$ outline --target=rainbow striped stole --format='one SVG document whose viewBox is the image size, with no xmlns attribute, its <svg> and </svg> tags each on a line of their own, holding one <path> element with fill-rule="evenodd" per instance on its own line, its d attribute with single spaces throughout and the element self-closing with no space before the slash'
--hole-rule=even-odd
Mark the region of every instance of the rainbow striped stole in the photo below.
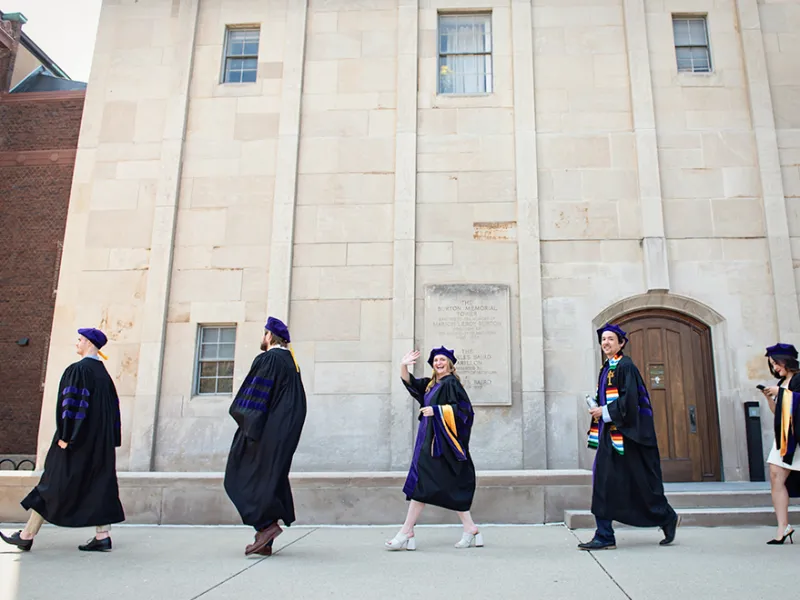
<svg viewBox="0 0 800 600">
<path fill-rule="evenodd" d="M 622 435 L 613 423 L 609 423 L 612 446 L 618 454 L 624 455 L 624 443 Z M 597 449 L 599 445 L 600 425 L 600 421 L 593 421 L 588 432 L 588 439 L 587 446 L 592 449 Z M 618 400 L 619 396 L 619 392 L 616 386 L 608 385 L 605 389 L 605 406 Z M 613 375 L 623 355 L 618 355 L 609 360 L 608 373 Z M 601 397 L 603 384 L 598 391 L 598 398 Z M 613 380 L 613 377 L 608 378 Z"/>
<path fill-rule="evenodd" d="M 624 444 L 622 435 L 612 423 L 610 433 L 612 445 L 615 451 L 620 455 L 624 455 Z"/>
<path fill-rule="evenodd" d="M 590 429 L 588 433 L 588 447 L 592 449 L 597 449 L 599 445 L 599 421 L 593 421 L 591 425 Z"/>
</svg>

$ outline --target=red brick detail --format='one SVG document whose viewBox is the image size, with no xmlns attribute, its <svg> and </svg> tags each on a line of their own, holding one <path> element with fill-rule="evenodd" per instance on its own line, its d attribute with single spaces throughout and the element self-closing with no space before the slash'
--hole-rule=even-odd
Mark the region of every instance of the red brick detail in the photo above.
<svg viewBox="0 0 800 600">
<path fill-rule="evenodd" d="M 3 417 L 0 421 L 0 454 L 35 454 L 42 399 L 45 361 L 47 357 L 60 259 L 71 187 L 75 152 L 82 113 L 82 99 L 71 98 L 57 102 L 5 102 L 0 97 L 0 157 L 14 157 L 14 161 L 3 160 L 0 165 L 0 282 L 3 292 L 0 297 L 0 379 L 4 385 L 2 405 Z M 27 347 L 16 344 L 22 338 L 30 338 Z"/>
<path fill-rule="evenodd" d="M 0 102 L 0 121 L 3 125 L 0 129 L 0 151 L 15 151 L 65 149 L 77 149 L 79 127 L 75 126 L 81 122 L 84 98 L 76 98 L 59 102 Z"/>
<path fill-rule="evenodd" d="M 74 165 L 76 154 L 76 150 L 30 150 L 32 151 L 8 152 L 0 152 L 0 167 L 9 166 L 27 166 L 50 165 L 54 164 L 63 165 Z"/>
</svg>

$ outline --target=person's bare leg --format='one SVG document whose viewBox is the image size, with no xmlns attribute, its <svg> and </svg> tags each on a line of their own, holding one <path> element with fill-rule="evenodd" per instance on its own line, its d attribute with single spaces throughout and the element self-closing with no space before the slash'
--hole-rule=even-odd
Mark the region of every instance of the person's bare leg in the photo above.
<svg viewBox="0 0 800 600">
<path fill-rule="evenodd" d="M 463 512 L 457 512 L 457 514 L 462 523 L 463 527 L 465 533 L 474 534 L 478 533 L 478 527 L 474 522 L 469 511 Z"/>
<path fill-rule="evenodd" d="M 24 540 L 32 540 L 38 533 L 44 522 L 44 518 L 35 511 L 31 510 L 31 514 L 24 528 L 20 534 L 20 538 Z"/>
<path fill-rule="evenodd" d="M 96 534 L 95 536 L 97 540 L 102 540 L 110 537 L 110 525 L 106 525 L 102 526 L 96 526 Z"/>
<path fill-rule="evenodd" d="M 411 499 L 406 519 L 400 531 L 403 534 L 410 537 L 413 537 L 413 529 L 419 517 L 425 506 L 425 504 Z"/>
<path fill-rule="evenodd" d="M 778 524 L 777 534 L 774 539 L 779 539 L 783 537 L 789 524 L 788 510 L 789 502 L 789 496 L 786 488 L 785 483 L 790 472 L 791 471 L 769 463 L 771 492 L 772 500 Z"/>
</svg>

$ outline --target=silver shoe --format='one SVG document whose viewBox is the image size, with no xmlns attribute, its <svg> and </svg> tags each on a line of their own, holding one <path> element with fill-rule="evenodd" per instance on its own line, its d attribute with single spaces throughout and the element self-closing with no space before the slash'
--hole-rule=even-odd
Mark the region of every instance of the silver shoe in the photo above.
<svg viewBox="0 0 800 600">
<path fill-rule="evenodd" d="M 479 531 L 474 534 L 464 532 L 462 535 L 461 540 L 455 544 L 455 548 L 460 548 L 458 549 L 473 547 L 483 547 L 484 543 L 482 535 Z"/>
</svg>

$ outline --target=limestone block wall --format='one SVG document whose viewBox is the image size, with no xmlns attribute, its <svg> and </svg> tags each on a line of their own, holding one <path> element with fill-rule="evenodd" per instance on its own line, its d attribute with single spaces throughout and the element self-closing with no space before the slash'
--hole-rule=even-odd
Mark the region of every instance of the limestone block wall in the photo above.
<svg viewBox="0 0 800 600">
<path fill-rule="evenodd" d="M 591 323 L 593 316 L 617 299 L 640 293 L 644 286 L 641 263 L 641 215 L 638 198 L 637 168 L 623 4 L 621 0 L 598 2 L 589 7 L 578 1 L 563 1 L 535 2 L 533 14 L 534 59 L 542 255 L 542 286 L 545 345 L 545 379 L 547 388 L 548 468 L 564 468 L 575 465 L 586 440 L 583 395 L 592 389 L 595 366 Z"/>
<path fill-rule="evenodd" d="M 712 58 L 713 74 L 676 73 L 674 55 L 664 43 L 672 39 L 671 14 L 680 10 L 677 2 L 665 2 L 663 7 L 653 5 L 646 15 L 650 39 L 659 157 L 672 289 L 678 294 L 695 298 L 723 315 L 732 344 L 726 351 L 735 366 L 733 381 L 742 391 L 730 390 L 725 382 L 718 380 L 720 425 L 742 440 L 740 402 L 754 399 L 752 379 L 769 378 L 762 352 L 775 334 L 775 310 L 756 137 L 749 107 L 752 82 L 748 79 L 738 27 L 739 17 L 734 3 L 699 2 L 698 10 L 706 12 Z M 744 459 L 737 466 L 729 456 L 724 465 L 728 478 L 736 467 L 746 470 Z M 767 431 L 772 423 L 767 409 L 761 419 Z M 764 448 L 771 446 L 772 435 L 766 432 Z"/>
<path fill-rule="evenodd" d="M 238 329 L 233 378 L 241 382 L 258 350 L 266 314 L 266 301 L 281 102 L 286 1 L 274 0 L 267 2 L 201 2 L 198 10 L 174 242 L 175 254 L 171 271 L 163 375 L 158 417 L 156 469 L 199 470 L 222 469 L 233 431 L 232 422 L 227 416 L 230 396 L 193 396 L 197 328 L 202 324 L 235 324 Z M 224 53 L 225 24 L 253 23 L 261 29 L 257 79 L 256 83 L 220 84 L 220 58 Z"/>
<path fill-rule="evenodd" d="M 108 364 L 121 398 L 123 423 L 131 424 L 138 409 L 149 403 L 146 395 L 137 393 L 137 385 L 145 382 L 140 369 L 143 356 L 143 342 L 155 337 L 144 316 L 153 297 L 148 285 L 154 259 L 162 258 L 152 242 L 160 225 L 161 207 L 168 204 L 175 191 L 169 180 L 169 114 L 171 108 L 180 102 L 182 21 L 187 21 L 186 7 L 153 1 L 135 4 L 108 2 L 103 6 L 78 147 L 54 317 L 39 438 L 40 459 L 52 436 L 58 380 L 65 366 L 74 361 L 75 328 L 86 322 L 103 328 L 114 342 Z M 124 431 L 118 466 L 128 468 L 133 428 L 129 424 Z"/>
<path fill-rule="evenodd" d="M 800 109 L 800 79 L 797 75 L 797 57 L 800 50 L 800 36 L 793 24 L 800 18 L 800 7 L 794 2 L 766 2 L 758 6 L 758 21 L 761 27 L 766 64 L 766 73 L 774 118 L 783 188 L 786 206 L 794 265 L 795 281 L 800 284 L 800 263 L 796 262 L 800 259 L 800 213 L 797 202 L 800 197 Z"/>
<path fill-rule="evenodd" d="M 288 317 L 308 396 L 309 417 L 295 461 L 295 470 L 401 470 L 407 466 L 416 422 L 410 399 L 399 384 L 397 362 L 410 347 L 425 345 L 425 286 L 446 283 L 496 283 L 510 286 L 512 404 L 477 408 L 473 453 L 481 469 L 588 467 L 583 394 L 594 389 L 598 359 L 593 332 L 599 321 L 645 305 L 683 309 L 711 325 L 726 478 L 747 478 L 740 404 L 766 376 L 762 348 L 777 338 L 792 342 L 800 331 L 794 265 L 800 246 L 792 200 L 798 193 L 796 83 L 791 76 L 797 55 L 790 23 L 799 23 L 794 3 L 747 0 L 174 0 L 105 0 L 76 163 L 56 306 L 40 437 L 40 457 L 50 438 L 58 376 L 70 361 L 76 326 L 97 325 L 110 333 L 110 367 L 122 397 L 124 444 L 118 455 L 121 470 L 221 470 L 234 426 L 227 414 L 230 397 L 192 394 L 198 325 L 236 325 L 234 388 L 238 387 L 256 354 L 266 314 Z M 437 94 L 439 12 L 491 11 L 493 93 L 458 97 Z M 677 73 L 671 15 L 688 12 L 707 15 L 714 73 Z M 225 34 L 228 25 L 259 26 L 258 80 L 248 84 L 219 84 Z M 772 443 L 764 414 L 765 447 Z"/>
<path fill-rule="evenodd" d="M 294 348 L 301 362 L 309 406 L 308 418 L 295 463 L 299 469 L 336 469 L 361 470 L 384 469 L 389 466 L 389 446 L 386 442 L 391 398 L 391 323 L 396 97 L 398 4 L 393 0 L 357 2 L 310 0 L 308 10 L 306 58 L 301 109 L 295 229 L 290 311 Z"/>
<path fill-rule="evenodd" d="M 439 346 L 442 340 L 425 340 L 425 285 L 446 283 L 492 283 L 509 285 L 511 294 L 512 406 L 484 407 L 476 410 L 476 436 L 471 445 L 475 460 L 501 469 L 518 468 L 523 463 L 522 400 L 520 374 L 520 339 L 515 151 L 515 128 L 511 9 L 509 0 L 490 2 L 484 8 L 491 8 L 493 94 L 458 97 L 438 96 L 438 15 L 441 10 L 465 9 L 475 3 L 447 1 L 430 2 L 419 10 L 419 84 L 417 117 L 416 298 L 415 345 L 423 350 L 423 359 L 416 372 L 418 376 L 430 376 L 430 367 L 425 363 L 430 346 Z M 515 223 L 491 235 L 493 225 Z"/>
</svg>

